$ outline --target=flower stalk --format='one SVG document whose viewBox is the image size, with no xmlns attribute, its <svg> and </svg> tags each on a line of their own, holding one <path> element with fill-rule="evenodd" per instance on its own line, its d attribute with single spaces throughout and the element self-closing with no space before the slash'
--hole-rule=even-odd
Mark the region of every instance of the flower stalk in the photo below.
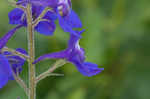
<svg viewBox="0 0 150 99">
<path fill-rule="evenodd" d="M 29 60 L 29 56 L 21 53 L 11 48 L 5 47 L 1 50 L 1 52 L 5 52 L 6 51 L 10 52 L 15 55 L 17 55 L 27 60 L 28 62 Z"/>
<path fill-rule="evenodd" d="M 61 60 L 57 60 L 52 67 L 51 67 L 45 72 L 41 74 L 37 77 L 36 78 L 36 84 L 40 81 L 49 76 L 64 76 L 64 74 L 53 73 L 56 69 L 64 65 L 65 63 L 66 65 L 66 60 L 60 59 Z"/>
<path fill-rule="evenodd" d="M 35 54 L 35 46 L 34 42 L 35 44 L 34 39 L 34 32 L 32 24 L 33 18 L 32 20 L 32 15 L 31 4 L 28 4 L 26 9 L 27 23 L 28 37 L 28 48 L 29 60 L 28 64 L 29 62 L 29 96 L 28 94 L 29 99 L 36 99 L 36 89 L 35 78 L 36 80 L 35 74 L 36 76 L 35 68 L 35 64 L 31 64 L 34 62 Z"/>
</svg>

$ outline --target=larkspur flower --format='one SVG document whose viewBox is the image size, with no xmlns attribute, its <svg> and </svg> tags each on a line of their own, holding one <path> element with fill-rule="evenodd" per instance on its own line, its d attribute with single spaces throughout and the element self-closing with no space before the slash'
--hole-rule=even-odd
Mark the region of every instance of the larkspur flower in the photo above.
<svg viewBox="0 0 150 99">
<path fill-rule="evenodd" d="M 58 7 L 58 12 L 60 13 L 57 13 L 58 18 L 59 22 L 60 25 L 62 29 L 66 32 L 72 33 L 76 35 L 78 35 L 74 29 L 81 28 L 82 28 L 82 23 L 80 19 L 76 13 L 74 13 L 76 12 L 72 10 L 71 0 L 59 0 Z"/>
<path fill-rule="evenodd" d="M 47 35 L 52 35 L 54 31 L 56 26 L 55 25 L 54 20 L 55 20 L 58 18 L 50 11 L 49 10 L 43 18 L 43 19 L 47 19 L 46 20 L 39 22 L 35 28 L 36 31 L 42 34 Z M 27 25 L 27 21 L 25 13 L 22 9 L 18 8 L 13 9 L 10 13 L 9 11 L 8 17 L 9 15 L 9 23 L 13 25 L 20 24 L 24 26 L 25 28 Z M 44 5 L 48 6 L 49 5 L 50 7 L 54 7 L 54 5 L 56 5 L 54 1 L 58 1 L 56 0 L 49 0 L 50 1 L 49 3 L 47 2 L 48 0 L 39 1 L 37 0 L 31 0 L 32 6 L 32 11 L 33 21 L 41 14 L 45 7 L 46 6 L 41 6 Z M 18 3 L 23 5 L 24 7 L 27 3 L 26 1 L 28 0 L 19 0 Z"/>
<path fill-rule="evenodd" d="M 22 71 L 22 67 L 25 61 L 25 59 L 19 56 L 13 54 L 13 53 L 6 51 L 2 52 L 2 48 L 5 46 L 8 41 L 16 31 L 18 29 L 22 27 L 22 25 L 18 25 L 18 26 L 11 30 L 0 39 L 0 88 L 1 88 L 5 85 L 7 84 L 8 80 L 12 80 L 14 79 L 13 76 L 12 71 L 14 71 L 14 73 L 18 73 L 16 72 L 20 73 Z M 16 49 L 17 52 L 19 52 L 23 54 L 27 54 L 25 50 L 20 48 Z"/>
<path fill-rule="evenodd" d="M 87 62 L 85 62 L 85 55 L 84 55 L 85 53 L 83 48 L 80 48 L 79 42 L 80 38 L 80 37 L 73 34 L 70 34 L 70 38 L 68 42 L 68 48 L 65 50 L 58 52 L 47 54 L 44 55 L 39 57 L 39 58 L 35 60 L 34 64 L 45 59 L 65 59 L 70 62 L 74 64 L 77 68 L 79 72 L 85 76 L 90 76 L 88 77 L 95 75 L 99 73 L 103 70 L 105 69 L 101 68 L 98 68 L 98 65 L 93 63 Z M 78 31 L 75 32 L 79 34 L 77 35 L 81 35 L 81 34 L 83 31 L 78 32 Z"/>
<path fill-rule="evenodd" d="M 59 21 L 60 27 L 66 32 L 77 34 L 76 33 L 74 29 L 83 27 L 82 26 L 82 24 L 77 14 L 72 10 L 71 5 L 71 1 L 69 0 L 30 0 L 30 1 L 32 5 L 32 11 L 33 21 L 39 16 L 46 7 L 48 7 L 52 8 L 52 11 L 48 11 L 44 17 L 42 18 L 47 20 L 39 22 L 35 28 L 36 31 L 42 34 L 47 35 L 53 35 L 53 31 L 54 32 L 56 27 L 55 22 L 56 19 L 60 20 Z M 10 12 L 8 16 L 9 16 L 9 23 L 12 24 L 21 24 L 26 27 L 27 25 L 27 20 L 24 11 L 18 8 L 15 8 Z M 20 4 L 24 6 L 27 4 L 27 0 L 20 0 L 16 3 L 19 4 Z"/>
</svg>

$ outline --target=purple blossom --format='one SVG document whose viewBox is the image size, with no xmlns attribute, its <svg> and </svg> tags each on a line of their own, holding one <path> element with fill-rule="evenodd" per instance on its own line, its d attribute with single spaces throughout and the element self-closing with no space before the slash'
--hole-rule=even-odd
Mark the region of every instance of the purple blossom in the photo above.
<svg viewBox="0 0 150 99">
<path fill-rule="evenodd" d="M 77 68 L 79 72 L 85 76 L 90 76 L 88 77 L 95 75 L 99 73 L 103 70 L 105 69 L 103 68 L 98 68 L 98 65 L 93 63 L 87 62 L 85 62 L 85 53 L 83 48 L 80 48 L 79 41 L 80 40 L 79 36 L 77 36 L 73 34 L 72 35 L 71 33 L 70 38 L 68 42 L 68 48 L 62 51 L 48 54 L 41 56 L 37 59 L 35 60 L 34 64 L 40 61 L 47 59 L 65 59 L 70 62 L 74 64 Z M 83 31 L 78 32 L 78 31 L 75 32 L 79 35 L 81 35 L 81 34 Z"/>
<path fill-rule="evenodd" d="M 55 13 L 53 13 L 49 11 L 50 12 L 47 12 L 45 16 L 42 18 L 47 20 L 43 21 L 39 22 L 39 23 L 35 28 L 36 31 L 42 34 L 47 35 L 52 35 L 54 31 L 56 26 L 55 25 L 54 20 L 58 19 L 57 18 L 54 14 Z M 9 11 L 8 17 L 9 15 L 9 23 L 12 24 L 16 25 L 17 24 L 21 24 L 26 27 L 27 25 L 27 21 L 25 13 L 22 9 L 18 8 L 13 9 L 10 13 Z M 40 1 L 36 0 L 31 0 L 32 6 L 32 11 L 33 21 L 40 15 L 43 10 L 44 10 L 45 6 L 42 6 L 38 3 L 41 2 L 41 4 L 50 4 L 48 3 L 44 3 L 49 0 L 43 0 L 44 1 L 38 0 Z M 28 3 L 24 1 L 27 1 L 25 0 L 19 0 L 18 4 L 19 3 L 23 4 L 21 5 L 25 5 Z M 53 1 L 57 1 L 55 0 L 53 0 Z M 50 0 L 51 2 L 52 0 Z"/>
<path fill-rule="evenodd" d="M 80 19 L 76 13 L 74 13 L 76 12 L 72 10 L 71 0 L 59 0 L 58 6 L 57 11 L 58 9 L 57 14 L 60 26 L 64 31 L 64 32 L 68 32 L 74 34 L 74 35 L 78 35 L 74 29 L 82 28 L 82 23 Z"/>
<path fill-rule="evenodd" d="M 76 34 L 75 30 L 74 29 L 83 27 L 82 26 L 82 24 L 77 14 L 72 10 L 71 5 L 71 1 L 69 0 L 30 0 L 32 5 L 32 9 L 33 21 L 39 16 L 46 6 L 52 8 L 52 11 L 48 11 L 44 17 L 42 18 L 47 20 L 45 20 L 40 22 L 39 23 L 35 28 L 36 31 L 42 34 L 47 35 L 53 35 L 53 31 L 54 32 L 56 27 L 55 22 L 56 19 L 58 19 L 61 27 L 65 32 L 67 32 L 71 33 Z M 9 23 L 12 24 L 21 24 L 26 27 L 27 25 L 27 21 L 25 13 L 20 9 L 19 8 L 15 8 L 8 14 L 9 18 Z M 21 5 L 26 6 L 27 2 L 27 0 L 19 0 L 17 4 L 23 4 Z"/>
<path fill-rule="evenodd" d="M 0 56 L 0 88 L 1 88 L 5 85 L 7 84 L 8 80 L 12 80 L 14 79 L 13 77 L 12 70 L 16 73 L 18 72 L 19 74 L 22 70 L 22 66 L 24 65 L 25 61 L 25 59 L 19 56 L 15 55 L 11 54 L 13 53 L 8 52 L 4 52 L 2 53 L 1 51 Z M 20 52 L 25 52 L 25 50 L 20 48 L 15 50 L 19 52 L 22 53 Z M 21 54 L 25 54 L 27 53 L 23 53 Z"/>
<path fill-rule="evenodd" d="M 21 57 L 16 55 L 14 55 L 10 52 L 6 51 L 2 52 L 1 49 L 5 46 L 8 41 L 13 35 L 16 31 L 18 29 L 22 27 L 22 25 L 18 25 L 18 26 L 11 30 L 3 36 L 0 40 L 0 88 L 1 88 L 5 85 L 7 84 L 8 80 L 13 80 L 13 78 L 12 69 L 15 73 L 19 72 L 19 74 L 22 70 L 22 67 L 25 61 L 26 60 Z M 23 54 L 27 54 L 25 50 L 20 48 L 19 48 L 15 50 Z"/>
</svg>

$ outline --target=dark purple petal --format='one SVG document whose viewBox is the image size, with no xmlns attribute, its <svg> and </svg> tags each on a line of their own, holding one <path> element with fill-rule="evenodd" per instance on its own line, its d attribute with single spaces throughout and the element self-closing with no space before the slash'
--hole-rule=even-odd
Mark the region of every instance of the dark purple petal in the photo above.
<svg viewBox="0 0 150 99">
<path fill-rule="evenodd" d="M 79 42 L 79 39 L 81 39 L 81 36 L 80 35 L 86 30 L 81 30 L 83 31 L 76 31 L 76 34 L 80 36 L 73 35 L 75 34 L 70 34 L 70 38 L 68 42 L 68 48 L 72 48 L 76 46 Z"/>
<path fill-rule="evenodd" d="M 82 23 L 80 19 L 76 13 L 72 10 L 71 10 L 70 14 L 68 16 L 64 17 L 64 19 L 67 23 L 69 25 L 73 28 L 82 28 Z"/>
<path fill-rule="evenodd" d="M 9 24 L 22 24 L 23 23 L 22 19 L 22 15 L 25 13 L 21 10 L 22 9 L 17 8 L 13 9 L 10 13 L 9 11 L 8 17 L 9 15 Z"/>
<path fill-rule="evenodd" d="M 59 15 L 58 17 L 59 19 L 59 23 L 61 27 L 64 31 L 64 32 L 68 32 L 73 34 L 76 35 L 77 35 L 76 32 L 72 29 L 73 28 L 66 23 L 68 22 L 65 22 L 63 18 Z"/>
<path fill-rule="evenodd" d="M 85 60 L 84 51 L 79 49 L 74 49 L 76 48 L 72 49 L 73 50 L 70 49 L 69 57 L 68 55 L 67 59 L 68 61 L 73 62 L 75 61 L 81 63 L 82 64 Z"/>
<path fill-rule="evenodd" d="M 97 64 L 95 64 L 88 62 L 86 62 L 82 64 L 76 64 L 78 63 L 75 64 L 80 73 L 84 75 L 85 76 L 86 76 L 90 77 L 95 75 L 99 73 L 103 70 L 105 69 L 103 68 L 98 68 Z"/>
<path fill-rule="evenodd" d="M 49 36 L 53 35 L 53 31 L 54 32 L 56 27 L 54 22 L 53 21 L 47 22 L 49 21 L 43 21 L 39 22 L 39 23 L 35 28 L 35 30 L 41 34 Z"/>
<path fill-rule="evenodd" d="M 6 56 L 8 60 L 10 65 L 11 65 L 13 70 L 15 73 L 19 72 L 19 74 L 22 70 L 22 67 L 24 64 L 26 60 L 23 58 L 19 56 L 11 54 L 12 55 Z M 15 50 L 25 55 L 27 55 L 27 53 L 24 49 L 20 48 L 18 48 Z"/>
<path fill-rule="evenodd" d="M 64 31 L 64 32 L 68 32 L 78 36 L 78 35 L 75 30 L 72 29 L 77 28 L 81 28 L 82 26 L 82 24 L 79 18 L 76 13 L 72 10 L 68 16 L 63 17 L 58 14 L 59 22 L 59 23 L 61 27 Z"/>
<path fill-rule="evenodd" d="M 33 19 L 36 19 L 42 12 L 42 11 L 46 8 L 42 6 L 32 5 L 32 11 Z M 57 18 L 57 14 L 53 12 L 49 11 L 48 11 L 43 18 L 44 19 L 46 19 L 50 21 L 52 20 L 56 20 Z"/>
<path fill-rule="evenodd" d="M 45 7 L 40 6 L 33 4 L 32 7 L 32 12 L 33 20 L 34 20 L 41 14 Z"/>
<path fill-rule="evenodd" d="M 8 51 L 4 51 L 2 54 L 5 56 L 13 54 L 12 53 Z"/>
<path fill-rule="evenodd" d="M 24 64 L 25 60 L 26 59 L 24 59 L 19 56 L 7 56 L 7 58 L 10 64 L 13 65 L 11 64 L 16 64 L 18 66 L 22 66 Z"/>
<path fill-rule="evenodd" d="M 4 88 L 2 87 L 5 86 L 8 82 L 8 77 L 5 77 L 5 75 L 0 75 L 0 88 Z"/>
<path fill-rule="evenodd" d="M 52 8 L 56 8 L 57 6 L 58 0 L 31 0 L 31 3 L 39 6 L 39 5 L 44 7 L 48 7 L 47 6 Z"/>
<path fill-rule="evenodd" d="M 39 62 L 40 61 L 47 59 L 61 59 L 65 58 L 68 54 L 68 51 L 64 50 L 65 51 L 56 52 L 48 54 L 43 55 L 36 59 L 33 64 L 35 64 Z"/>
<path fill-rule="evenodd" d="M 25 55 L 27 55 L 26 49 L 25 51 L 23 48 L 18 48 L 15 50 Z"/>
<path fill-rule="evenodd" d="M 23 58 L 17 55 L 14 55 L 13 53 L 6 51 L 4 51 L 1 55 L 5 56 L 6 60 L 7 58 L 8 63 L 11 67 L 14 72 L 16 73 L 20 73 L 22 71 L 22 67 L 24 64 L 26 60 Z M 27 53 L 24 49 L 20 48 L 18 48 L 15 50 L 25 55 L 27 55 Z M 14 80 L 14 78 L 12 74 L 10 77 L 9 75 L 9 80 Z"/>
<path fill-rule="evenodd" d="M 0 37 L 0 49 L 4 47 L 8 41 L 13 35 L 16 31 L 17 30 L 23 26 L 24 25 L 19 25 L 17 26 L 4 35 L 1 39 Z"/>
<path fill-rule="evenodd" d="M 56 8 L 57 6 L 58 0 L 30 0 L 30 2 L 33 6 L 34 5 L 45 7 Z M 27 0 L 18 0 L 17 5 L 21 5 L 26 6 L 29 1 Z"/>
<path fill-rule="evenodd" d="M 11 68 L 7 59 L 7 58 L 0 54 L 0 88 L 1 88 L 5 85 L 6 85 L 9 79 L 9 77 L 13 76 L 12 75 L 12 73 Z"/>
<path fill-rule="evenodd" d="M 68 49 L 71 50 L 70 55 L 69 53 L 68 61 L 77 61 L 81 63 L 82 63 L 85 61 L 85 57 L 84 53 L 85 55 L 84 49 L 80 47 L 79 43 L 80 37 L 77 36 L 73 34 L 70 34 L 70 38 L 68 42 Z M 77 35 L 81 35 L 83 31 L 84 32 L 84 30 L 80 31 L 81 32 L 77 31 L 75 32 L 79 34 Z"/>
<path fill-rule="evenodd" d="M 44 17 L 44 19 L 52 20 L 56 20 L 57 18 L 57 14 L 56 14 L 52 12 L 48 11 Z"/>
</svg>

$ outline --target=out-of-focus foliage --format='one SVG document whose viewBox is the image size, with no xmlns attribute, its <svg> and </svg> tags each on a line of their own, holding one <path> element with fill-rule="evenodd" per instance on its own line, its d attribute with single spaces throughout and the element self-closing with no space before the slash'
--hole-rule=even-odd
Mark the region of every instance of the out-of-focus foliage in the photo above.
<svg viewBox="0 0 150 99">
<path fill-rule="evenodd" d="M 87 60 L 99 64 L 100 67 L 104 67 L 105 69 L 102 73 L 93 77 L 85 77 L 80 74 L 72 64 L 68 64 L 61 68 L 57 70 L 57 72 L 66 74 L 64 77 L 49 77 L 40 82 L 37 87 L 37 99 L 150 99 L 150 39 L 150 0 L 72 0 L 73 4 L 73 9 L 78 13 L 80 17 L 83 22 L 84 27 L 86 31 L 83 35 L 83 37 L 80 42 L 81 46 L 85 48 L 87 57 Z M 47 53 L 61 50 L 65 48 L 69 37 L 69 33 L 65 33 L 58 27 L 53 37 L 47 37 L 36 33 L 36 51 L 37 57 L 45 53 Z M 0 99 L 16 99 L 19 95 L 23 99 L 27 98 L 23 92 L 23 90 L 13 81 L 6 86 L 2 89 L 0 89 Z M 0 0 L 0 37 L 10 29 L 14 27 L 8 24 L 8 17 L 7 15 L 10 10 L 13 9 L 5 0 Z M 26 30 L 23 28 L 17 32 L 9 42 L 7 46 L 14 48 L 21 47 L 27 49 Z M 37 75 L 47 69 L 55 60 L 50 61 L 46 61 L 42 62 L 37 65 Z M 27 83 L 28 78 L 27 67 L 27 63 L 24 67 L 24 70 L 21 75 Z"/>
</svg>

